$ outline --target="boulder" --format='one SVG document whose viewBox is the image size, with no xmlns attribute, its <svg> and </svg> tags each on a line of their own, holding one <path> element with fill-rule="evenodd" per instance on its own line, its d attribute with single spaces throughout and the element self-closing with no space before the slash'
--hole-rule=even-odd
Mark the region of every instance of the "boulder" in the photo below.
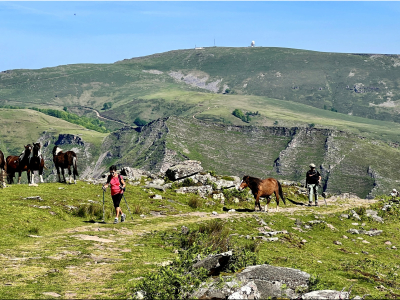
<svg viewBox="0 0 400 300">
<path fill-rule="evenodd" d="M 180 193 L 184 194 L 189 193 L 195 193 L 201 196 L 201 197 L 205 197 L 205 196 L 210 194 L 214 191 L 213 190 L 212 186 L 208 186 L 210 185 L 206 186 L 199 186 L 183 187 L 176 190 L 175 191 L 176 193 Z"/>
<path fill-rule="evenodd" d="M 223 276 L 222 286 L 219 278 L 217 278 L 213 281 L 209 283 L 205 283 L 188 298 L 193 299 L 220 300 L 231 299 L 260 299 L 260 294 L 256 285 L 253 281 L 238 282 L 234 277 L 228 276 Z"/>
<path fill-rule="evenodd" d="M 382 217 L 378 216 L 378 212 L 374 210 L 367 209 L 366 212 L 367 217 L 369 217 L 373 219 L 375 221 L 380 223 L 384 223 L 384 221 Z"/>
<path fill-rule="evenodd" d="M 277 267 L 265 264 L 263 265 L 251 266 L 244 269 L 241 273 L 237 274 L 237 279 L 240 281 L 254 281 L 260 293 L 260 299 L 287 297 L 292 299 L 300 296 L 299 292 L 308 290 L 310 274 L 296 269 L 281 267 Z"/>
<path fill-rule="evenodd" d="M 318 290 L 320 291 L 315 291 L 304 294 L 301 297 L 301 299 L 305 299 L 309 300 L 314 299 L 349 299 L 349 294 L 348 292 L 344 292 L 333 290 Z"/>
<path fill-rule="evenodd" d="M 166 172 L 166 175 L 169 179 L 174 181 L 192 176 L 199 173 L 199 172 L 203 171 L 203 169 L 200 161 L 192 160 L 189 160 L 185 161 L 170 167 Z"/>
<path fill-rule="evenodd" d="M 143 177 L 148 177 L 156 179 L 157 177 L 149 172 L 144 170 L 127 167 L 123 167 L 120 171 L 119 173 L 123 176 L 130 180 L 139 180 Z"/>
<path fill-rule="evenodd" d="M 200 268 L 202 267 L 209 271 L 209 276 L 219 275 L 220 272 L 225 268 L 229 261 L 232 256 L 232 251 L 228 251 L 223 253 L 212 255 L 211 255 L 205 258 L 193 265 L 194 268 Z"/>
</svg>

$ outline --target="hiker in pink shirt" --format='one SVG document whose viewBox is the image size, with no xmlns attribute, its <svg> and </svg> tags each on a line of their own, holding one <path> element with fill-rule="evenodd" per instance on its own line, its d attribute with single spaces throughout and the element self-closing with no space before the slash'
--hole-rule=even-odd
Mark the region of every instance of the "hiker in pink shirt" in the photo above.
<svg viewBox="0 0 400 300">
<path fill-rule="evenodd" d="M 118 223 L 118 218 L 120 214 L 121 216 L 121 222 L 125 222 L 126 216 L 122 211 L 120 207 L 120 203 L 122 199 L 124 191 L 125 191 L 125 183 L 122 176 L 116 172 L 117 169 L 115 165 L 112 165 L 109 170 L 110 170 L 110 174 L 107 179 L 107 183 L 103 185 L 103 190 L 105 191 L 110 184 L 111 194 L 111 196 L 113 201 L 116 212 L 116 216 L 114 220 L 114 224 Z"/>
</svg>

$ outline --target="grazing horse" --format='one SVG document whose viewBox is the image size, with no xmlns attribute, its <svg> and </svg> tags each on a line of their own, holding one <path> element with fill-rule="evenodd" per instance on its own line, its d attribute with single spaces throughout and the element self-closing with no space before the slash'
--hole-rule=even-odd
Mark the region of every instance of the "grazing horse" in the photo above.
<svg viewBox="0 0 400 300">
<path fill-rule="evenodd" d="M 24 145 L 25 149 L 20 156 L 8 156 L 6 159 L 7 179 L 9 184 L 12 184 L 16 172 L 18 172 L 19 176 L 18 177 L 18 184 L 22 183 L 21 182 L 21 176 L 22 172 L 27 171 L 28 183 L 30 183 L 29 157 L 31 153 L 33 147 L 29 144 L 25 146 Z"/>
<path fill-rule="evenodd" d="M 29 168 L 32 173 L 31 174 L 31 181 L 34 185 L 34 171 L 38 171 L 40 179 L 40 182 L 43 183 L 43 175 L 42 177 L 44 166 L 44 160 L 41 151 L 41 144 L 39 143 L 33 143 L 33 148 L 32 155 L 29 161 Z"/>
<path fill-rule="evenodd" d="M 240 185 L 239 190 L 249 187 L 251 190 L 256 200 L 255 203 L 255 211 L 258 206 L 261 212 L 261 206 L 259 200 L 260 197 L 267 197 L 267 203 L 265 207 L 265 211 L 268 212 L 268 204 L 270 203 L 272 194 L 275 193 L 276 200 L 277 204 L 277 212 L 279 205 L 279 197 L 281 197 L 285 205 L 287 205 L 283 196 L 281 184 L 277 180 L 273 178 L 269 178 L 262 180 L 258 178 L 248 176 L 244 176 Z"/>
<path fill-rule="evenodd" d="M 77 158 L 76 153 L 72 151 L 62 152 L 62 149 L 57 146 L 56 145 L 53 149 L 53 161 L 57 170 L 58 178 L 59 182 L 61 182 L 60 172 L 60 168 L 63 176 L 63 182 L 67 182 L 66 181 L 64 174 L 64 169 L 68 167 L 69 180 L 71 184 L 72 182 L 71 171 L 71 165 L 73 168 L 74 183 L 76 184 L 76 176 L 80 176 L 78 175 L 77 164 Z"/>
</svg>

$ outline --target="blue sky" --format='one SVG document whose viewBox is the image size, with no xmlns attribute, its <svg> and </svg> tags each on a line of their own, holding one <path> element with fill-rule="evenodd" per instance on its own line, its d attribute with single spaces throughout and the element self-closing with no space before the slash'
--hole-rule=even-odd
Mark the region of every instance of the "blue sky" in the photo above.
<svg viewBox="0 0 400 300">
<path fill-rule="evenodd" d="M 217 2 L 211 1 L 148 2 L 126 1 L 121 2 L 73 1 L 60 2 L 56 1 L 31 2 L 11 1 L 0 1 L 0 71 L 15 69 L 35 69 L 75 63 L 112 63 L 119 60 L 179 49 L 185 49 L 202 46 L 215 46 L 247 47 L 254 39 L 256 46 L 271 47 L 284 47 L 329 52 L 400 54 L 400 2 L 394 1 L 385 2 L 381 1 L 308 1 L 258 1 L 254 2 L 226 1 Z"/>
</svg>

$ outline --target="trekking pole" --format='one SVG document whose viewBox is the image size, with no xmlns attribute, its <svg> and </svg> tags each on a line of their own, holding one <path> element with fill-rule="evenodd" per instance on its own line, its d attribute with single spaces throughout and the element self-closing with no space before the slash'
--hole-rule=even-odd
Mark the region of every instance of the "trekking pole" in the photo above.
<svg viewBox="0 0 400 300">
<path fill-rule="evenodd" d="M 128 210 L 131 215 L 131 219 L 133 220 L 133 216 L 131 212 L 126 199 L 124 193 L 123 195 L 124 199 L 127 206 Z"/>
<path fill-rule="evenodd" d="M 105 192 L 103 188 L 103 218 L 102 222 L 105 222 L 105 211 L 104 207 L 105 199 Z"/>
</svg>

